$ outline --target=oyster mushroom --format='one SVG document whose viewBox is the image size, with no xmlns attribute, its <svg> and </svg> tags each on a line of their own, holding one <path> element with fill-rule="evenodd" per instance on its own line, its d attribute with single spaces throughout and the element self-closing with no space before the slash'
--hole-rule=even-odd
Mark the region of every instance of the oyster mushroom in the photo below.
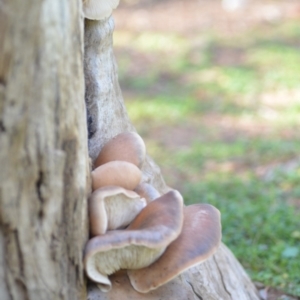
<svg viewBox="0 0 300 300">
<path fill-rule="evenodd" d="M 106 186 L 119 186 L 124 188 L 128 190 L 133 190 L 139 183 L 141 179 L 142 175 L 141 171 L 133 164 L 128 162 L 122 161 L 112 161 L 107 163 L 100 166 L 92 171 L 92 185 L 93 191 L 99 188 Z"/>
<path fill-rule="evenodd" d="M 131 283 L 135 290 L 142 293 L 146 293 L 161 286 L 191 267 L 204 261 L 212 255 L 217 249 L 221 241 L 221 233 L 220 214 L 218 210 L 212 206 L 207 204 L 197 204 L 184 207 L 184 222 L 182 231 L 178 238 L 168 246 L 166 250 L 162 256 L 152 264 L 147 267 L 141 268 L 137 270 L 132 269 L 127 271 Z"/>
<path fill-rule="evenodd" d="M 95 237 L 88 241 L 85 249 L 84 262 L 85 270 L 87 275 L 92 281 L 96 282 L 102 291 L 107 291 L 111 288 L 111 284 L 107 276 L 121 269 L 136 269 L 143 268 L 149 265 L 159 258 L 165 250 L 168 245 L 177 238 L 181 231 L 183 222 L 183 200 L 180 194 L 176 191 L 172 191 L 147 205 L 133 221 L 126 230 L 117 230 L 109 231 L 103 235 Z"/>
<path fill-rule="evenodd" d="M 140 168 L 144 161 L 146 153 L 146 148 L 143 140 L 137 133 L 133 132 L 123 132 L 113 138 L 103 146 L 94 164 L 96 168 L 97 167 L 111 161 L 126 161 L 131 163 L 135 165 Z"/>
</svg>

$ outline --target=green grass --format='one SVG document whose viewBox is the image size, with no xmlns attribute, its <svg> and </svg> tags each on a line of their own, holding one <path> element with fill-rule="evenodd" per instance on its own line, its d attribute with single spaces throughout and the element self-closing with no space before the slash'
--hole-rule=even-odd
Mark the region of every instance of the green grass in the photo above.
<svg viewBox="0 0 300 300">
<path fill-rule="evenodd" d="M 173 97 L 162 95 L 150 98 L 141 97 L 132 99 L 130 103 L 127 107 L 128 112 L 133 122 L 139 123 L 143 123 L 149 121 L 157 124 L 161 123 L 165 124 L 166 122 L 169 124 L 176 122 L 176 123 L 181 121 L 185 119 L 192 113 L 198 110 L 197 106 L 197 102 L 187 97 L 178 97 L 178 95 Z"/>
<path fill-rule="evenodd" d="M 283 180 L 274 180 L 266 182 L 252 176 L 242 179 L 238 176 L 220 176 L 220 174 L 214 174 L 205 178 L 197 184 L 186 184 L 183 192 L 187 204 L 198 202 L 210 203 L 218 207 L 222 215 L 223 241 L 227 244 L 249 273 L 254 280 L 285 290 L 294 295 L 300 295 L 300 214 L 296 213 L 294 209 L 286 204 L 286 199 L 292 195 L 282 190 L 281 185 L 285 183 L 290 183 L 288 179 Z M 299 174 L 296 179 L 300 180 Z"/>
<path fill-rule="evenodd" d="M 214 204 L 222 212 L 223 240 L 234 253 L 254 280 L 300 297 L 300 163 L 288 169 L 285 163 L 292 162 L 300 156 L 299 128 L 300 122 L 300 55 L 299 50 L 300 24 L 291 20 L 266 27 L 260 25 L 246 33 L 228 40 L 217 32 L 206 32 L 200 43 L 196 45 L 200 35 L 181 35 L 174 33 L 145 32 L 136 34 L 121 32 L 115 36 L 117 52 L 123 53 L 118 56 L 120 80 L 130 118 L 146 142 L 148 154 L 152 155 L 161 168 L 167 184 L 181 191 L 187 204 L 203 202 Z M 222 59 L 222 53 L 227 53 L 226 60 Z"/>
</svg>

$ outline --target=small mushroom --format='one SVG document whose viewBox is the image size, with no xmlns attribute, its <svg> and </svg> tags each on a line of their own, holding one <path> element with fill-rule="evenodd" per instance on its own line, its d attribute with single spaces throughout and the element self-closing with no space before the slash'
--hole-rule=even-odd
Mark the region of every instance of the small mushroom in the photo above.
<svg viewBox="0 0 300 300">
<path fill-rule="evenodd" d="M 133 164 L 128 162 L 122 161 L 112 161 L 100 166 L 92 171 L 92 185 L 93 191 L 99 188 L 106 186 L 119 186 L 124 188 L 128 190 L 133 190 L 139 183 L 141 179 L 142 175 L 141 171 Z"/>
<path fill-rule="evenodd" d="M 184 222 L 182 232 L 176 240 L 170 244 L 162 256 L 152 264 L 147 267 L 137 270 L 129 269 L 127 272 L 132 285 L 137 292 L 146 293 L 161 286 L 191 267 L 202 262 L 212 255 L 217 249 L 221 241 L 221 233 L 220 214 L 218 210 L 212 206 L 207 204 L 195 204 L 184 208 Z"/>
<path fill-rule="evenodd" d="M 133 132 L 124 132 L 112 138 L 108 143 L 106 143 L 100 152 L 95 162 L 95 166 L 97 167 L 108 162 L 117 160 L 120 161 L 126 161 L 131 163 L 135 165 L 140 168 L 144 161 L 146 153 L 146 148 L 143 140 L 137 133 Z"/>
<path fill-rule="evenodd" d="M 104 234 L 108 230 L 123 228 L 128 225 L 140 212 L 147 204 L 145 199 L 140 197 L 137 193 L 123 189 L 123 188 L 115 186 L 109 186 L 98 189 L 94 191 L 89 200 L 89 207 L 90 227 L 91 235 L 94 236 Z"/>
<path fill-rule="evenodd" d="M 133 221 L 126 230 L 117 230 L 109 231 L 103 235 L 95 237 L 88 241 L 85 249 L 84 262 L 85 270 L 87 275 L 92 281 L 96 282 L 102 291 L 109 291 L 111 284 L 107 276 L 121 269 L 134 269 L 143 268 L 149 265 L 159 258 L 165 250 L 168 245 L 177 238 L 181 231 L 183 222 L 183 200 L 180 194 L 176 191 L 172 191 L 147 205 Z"/>
<path fill-rule="evenodd" d="M 160 197 L 160 194 L 152 185 L 145 182 L 141 183 L 133 190 L 139 195 L 147 200 L 147 203 L 149 203 L 154 200 Z"/>
<path fill-rule="evenodd" d="M 83 9 L 84 17 L 88 19 L 95 20 L 101 20 L 105 18 L 110 16 L 112 14 L 112 10 L 116 8 L 119 4 L 119 0 L 83 0 Z"/>
</svg>

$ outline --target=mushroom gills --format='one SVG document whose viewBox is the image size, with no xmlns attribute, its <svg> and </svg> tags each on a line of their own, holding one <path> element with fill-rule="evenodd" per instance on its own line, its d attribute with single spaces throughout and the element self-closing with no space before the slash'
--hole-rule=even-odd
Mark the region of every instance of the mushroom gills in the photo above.
<svg viewBox="0 0 300 300">
<path fill-rule="evenodd" d="M 109 186 L 107 187 L 99 188 L 92 194 L 89 200 L 89 207 L 90 227 L 91 235 L 94 236 L 104 234 L 107 230 L 111 230 L 123 228 L 129 225 L 140 212 L 147 204 L 145 199 L 140 197 L 137 193 L 123 189 L 123 188 L 115 186 Z"/>
<path fill-rule="evenodd" d="M 138 269 L 143 268 L 148 266 L 160 257 L 167 247 L 151 248 L 144 246 L 129 245 L 129 246 L 123 248 L 110 250 L 103 252 L 99 252 L 93 256 L 94 263 L 97 267 L 97 271 L 101 274 L 110 275 L 121 269 Z"/>
<path fill-rule="evenodd" d="M 133 199 L 120 194 L 115 196 L 109 197 L 105 199 L 105 205 L 106 211 L 108 218 L 108 223 L 107 230 L 111 230 L 124 228 L 129 225 L 140 212 L 147 204 L 145 198 L 140 198 L 137 194 L 137 197 Z"/>
<path fill-rule="evenodd" d="M 90 279 L 104 286 L 101 290 L 109 289 L 109 285 L 105 276 L 109 275 L 121 269 L 129 269 L 133 270 L 147 267 L 161 256 L 168 245 L 178 237 L 181 231 L 183 222 L 183 200 L 180 194 L 176 191 L 171 191 L 146 206 L 136 217 L 126 230 L 112 230 L 103 235 L 97 236 L 89 240 L 85 247 L 84 264 L 87 275 Z M 97 272 L 100 274 L 98 277 Z"/>
<path fill-rule="evenodd" d="M 152 263 L 158 258 L 160 257 L 165 250 L 165 247 L 151 249 L 144 246 L 140 246 L 130 245 L 126 247 L 121 249 L 116 249 L 103 252 L 99 252 L 94 255 L 91 259 L 87 261 L 86 266 L 86 273 L 89 278 L 94 281 L 102 292 L 108 292 L 111 288 L 111 282 L 107 276 L 110 275 L 121 269 L 137 269 L 146 267 Z"/>
</svg>

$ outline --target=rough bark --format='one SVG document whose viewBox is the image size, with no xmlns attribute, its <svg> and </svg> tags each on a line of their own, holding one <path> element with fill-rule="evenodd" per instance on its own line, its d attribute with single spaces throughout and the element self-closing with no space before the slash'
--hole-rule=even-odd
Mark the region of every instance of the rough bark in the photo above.
<svg viewBox="0 0 300 300">
<path fill-rule="evenodd" d="M 1 300 L 44 299 L 84 299 L 86 294 L 85 282 L 82 266 L 82 250 L 87 237 L 86 199 L 89 187 L 89 174 L 84 96 L 83 59 L 83 21 L 81 15 L 81 0 L 74 1 L 62 0 L 0 0 L 0 296 Z"/>
<path fill-rule="evenodd" d="M 84 62 L 86 91 L 85 94 L 88 118 L 89 144 L 89 154 L 93 162 L 94 161 L 105 143 L 118 134 L 125 131 L 136 131 L 129 119 L 125 106 L 118 81 L 117 66 L 113 52 L 113 41 L 112 37 L 114 28 L 114 22 L 112 17 L 101 21 L 95 21 L 85 20 L 85 35 Z M 153 184 L 160 192 L 165 192 L 169 189 L 165 184 L 159 168 L 148 155 L 143 165 L 143 181 Z"/>
<path fill-rule="evenodd" d="M 90 156 L 94 160 L 104 144 L 114 136 L 122 131 L 135 130 L 128 118 L 118 83 L 117 70 L 112 47 L 113 19 L 111 18 L 101 21 L 85 21 L 85 60 L 86 98 L 88 114 L 89 130 L 89 146 Z M 89 288 L 88 300 L 149 299 L 153 300 L 164 299 L 172 299 L 237 300 L 254 300 L 259 299 L 255 288 L 241 266 L 228 249 L 223 244 L 214 256 L 202 264 L 192 268 L 180 276 L 158 289 L 147 294 L 137 293 L 131 286 L 125 273 L 117 274 L 112 277 L 113 289 L 108 293 L 103 293 L 92 283 Z M 163 180 L 159 169 L 148 156 L 143 168 L 143 181 L 150 182 L 160 191 L 164 192 L 168 189 Z"/>
</svg>

